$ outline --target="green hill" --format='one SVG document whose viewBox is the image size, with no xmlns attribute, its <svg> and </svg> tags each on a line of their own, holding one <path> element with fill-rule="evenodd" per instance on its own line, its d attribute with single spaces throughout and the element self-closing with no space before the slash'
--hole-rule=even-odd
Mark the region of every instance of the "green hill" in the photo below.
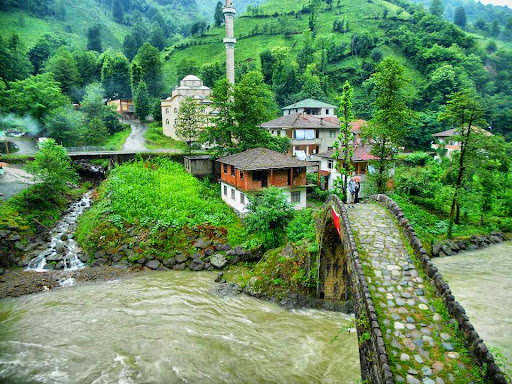
<svg viewBox="0 0 512 384">
<path fill-rule="evenodd" d="M 237 18 L 235 23 L 236 51 L 236 66 L 239 74 L 253 67 L 261 69 L 260 54 L 271 55 L 268 51 L 276 47 L 286 47 L 290 62 L 285 64 L 296 69 L 292 80 L 302 91 L 291 94 L 282 89 L 289 86 L 288 79 L 282 78 L 280 84 L 273 83 L 272 74 L 266 80 L 276 93 L 279 105 L 292 102 L 300 96 L 318 96 L 334 103 L 346 79 L 355 87 L 355 109 L 357 117 L 372 118 L 372 84 L 368 81 L 382 57 L 393 56 L 405 66 L 410 82 L 409 92 L 411 102 L 420 115 L 420 124 L 410 140 L 426 148 L 429 144 L 430 134 L 445 128 L 437 118 L 450 93 L 464 89 L 475 89 L 486 102 L 486 120 L 495 131 L 512 137 L 512 62 L 511 43 L 496 40 L 496 47 L 490 37 L 463 31 L 450 22 L 432 15 L 421 7 L 405 0 L 270 0 Z M 225 55 L 223 43 L 224 27 L 211 29 L 202 36 L 194 36 L 164 50 L 164 71 L 168 92 L 186 73 L 193 73 L 202 77 L 209 86 L 213 85 L 210 65 L 207 69 L 204 64 L 215 64 L 217 78 L 222 77 Z M 304 85 L 312 78 L 318 85 L 311 95 Z M 305 59 L 307 64 L 317 64 L 306 71 L 306 65 L 300 65 Z"/>
<path fill-rule="evenodd" d="M 87 29 L 98 24 L 101 25 L 101 36 L 104 49 L 109 48 L 120 49 L 124 39 L 135 23 L 140 22 L 151 24 L 161 16 L 165 24 L 173 33 L 178 34 L 189 35 L 190 25 L 204 18 L 199 12 L 196 0 L 139 0 L 123 1 L 122 21 L 116 21 L 113 16 L 113 1 L 101 0 L 83 0 L 78 2 L 70 0 L 42 0 L 36 3 L 47 6 L 37 6 L 30 1 L 9 3 L 8 1 L 0 4 L 0 32 L 2 36 L 8 36 L 16 32 L 28 49 L 32 47 L 40 37 L 47 33 L 52 33 L 64 38 L 70 46 L 85 50 L 87 42 Z"/>
</svg>

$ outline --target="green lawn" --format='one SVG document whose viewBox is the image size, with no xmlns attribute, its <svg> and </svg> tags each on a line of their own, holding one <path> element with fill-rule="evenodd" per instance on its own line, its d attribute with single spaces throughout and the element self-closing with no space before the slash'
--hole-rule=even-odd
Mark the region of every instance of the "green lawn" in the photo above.
<svg viewBox="0 0 512 384">
<path fill-rule="evenodd" d="M 188 149 L 187 144 L 173 139 L 164 135 L 163 133 L 161 124 L 158 122 L 153 123 L 149 123 L 147 132 L 145 133 L 145 137 L 147 141 L 146 146 L 149 149 L 175 149 L 183 151 L 187 151 Z"/>
<path fill-rule="evenodd" d="M 129 136 L 130 136 L 131 131 L 131 127 L 128 127 L 123 130 L 115 134 L 109 138 L 105 145 L 109 150 L 120 150 Z"/>
</svg>

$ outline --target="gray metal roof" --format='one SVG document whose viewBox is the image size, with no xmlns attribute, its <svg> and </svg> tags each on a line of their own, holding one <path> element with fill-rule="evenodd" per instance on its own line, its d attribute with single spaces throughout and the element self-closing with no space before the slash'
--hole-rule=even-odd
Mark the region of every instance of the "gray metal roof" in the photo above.
<svg viewBox="0 0 512 384">
<path fill-rule="evenodd" d="M 290 156 L 264 148 L 256 148 L 233 155 L 218 159 L 217 161 L 221 163 L 231 165 L 242 170 L 247 171 L 270 169 L 295 168 L 311 166 L 311 162 L 302 161 Z"/>
<path fill-rule="evenodd" d="M 263 123 L 261 126 L 265 128 L 284 128 L 307 129 L 307 128 L 314 129 L 340 129 L 339 125 L 325 119 L 315 116 L 309 115 L 305 115 L 301 113 L 293 113 L 268 122 Z"/>
<path fill-rule="evenodd" d="M 337 106 L 331 105 L 324 102 L 312 99 L 306 99 L 304 100 L 303 100 L 283 108 L 282 109 L 284 110 L 300 108 L 338 108 Z"/>
</svg>

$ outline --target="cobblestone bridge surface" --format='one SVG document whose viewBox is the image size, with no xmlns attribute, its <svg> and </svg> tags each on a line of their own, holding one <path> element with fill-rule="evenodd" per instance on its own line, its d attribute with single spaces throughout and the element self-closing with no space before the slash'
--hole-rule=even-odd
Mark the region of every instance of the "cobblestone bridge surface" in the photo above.
<svg viewBox="0 0 512 384">
<path fill-rule="evenodd" d="M 428 284 L 420 275 L 400 235 L 400 230 L 385 207 L 373 204 L 359 204 L 348 210 L 349 217 L 360 254 L 361 261 L 368 281 L 370 292 L 375 303 L 390 362 L 390 367 L 396 382 L 434 384 L 479 382 L 473 376 L 467 360 L 460 357 L 460 341 L 456 341 L 454 327 L 435 310 L 439 307 Z"/>
</svg>

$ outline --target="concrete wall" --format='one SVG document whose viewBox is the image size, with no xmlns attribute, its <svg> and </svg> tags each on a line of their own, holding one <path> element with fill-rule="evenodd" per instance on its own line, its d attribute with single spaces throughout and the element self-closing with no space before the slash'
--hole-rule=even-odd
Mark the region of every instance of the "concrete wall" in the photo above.
<svg viewBox="0 0 512 384">
<path fill-rule="evenodd" d="M 466 341 L 466 346 L 475 359 L 477 363 L 486 368 L 488 381 L 492 383 L 501 384 L 506 384 L 507 382 L 503 374 L 483 341 L 480 337 L 471 323 L 462 305 L 457 302 L 450 289 L 435 265 L 432 263 L 408 219 L 405 216 L 399 205 L 386 195 L 374 195 L 369 198 L 379 202 L 388 208 L 395 217 L 414 250 L 416 256 L 420 262 L 421 266 L 435 288 L 439 296 L 443 298 L 451 317 L 457 321 L 460 330 Z"/>
</svg>

